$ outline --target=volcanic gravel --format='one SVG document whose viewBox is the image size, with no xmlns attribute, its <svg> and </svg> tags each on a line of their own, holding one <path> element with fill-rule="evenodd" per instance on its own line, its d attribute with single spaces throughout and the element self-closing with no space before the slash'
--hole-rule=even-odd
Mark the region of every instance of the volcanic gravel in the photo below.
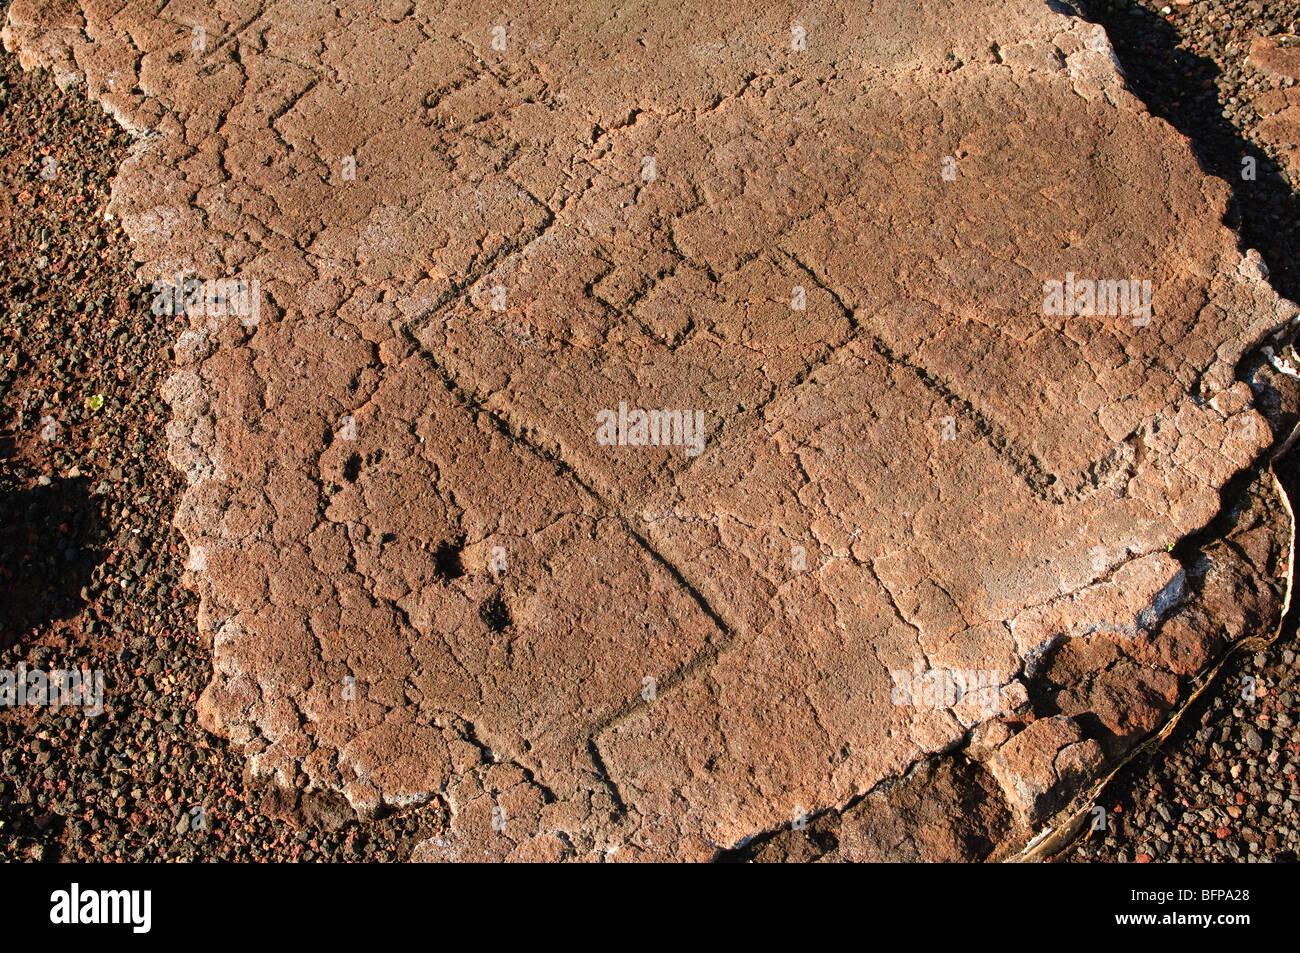
<svg viewBox="0 0 1300 953">
<path fill-rule="evenodd" d="M 1300 849 L 1300 742 L 1296 729 L 1297 666 L 1295 648 L 1281 643 L 1227 666 L 1209 692 L 1190 709 L 1166 745 L 1131 765 L 1107 790 L 1101 804 L 1107 810 L 1108 831 L 1091 833 L 1079 844 L 1070 859 L 1096 861 L 1296 860 Z"/>
<path fill-rule="evenodd" d="M 160 396 L 177 330 L 174 318 L 151 314 L 149 289 L 137 286 L 124 235 L 104 214 L 110 180 L 130 144 L 127 136 L 78 90 L 59 92 L 48 74 L 22 72 L 15 57 L 0 53 L 0 175 L 0 539 L 0 669 L 87 667 L 105 672 L 106 711 L 96 719 L 70 709 L 0 709 L 0 858 L 42 860 L 403 860 L 413 844 L 441 830 L 445 819 L 434 805 L 362 825 L 327 812 L 322 824 L 299 832 L 263 813 L 262 792 L 244 789 L 242 760 L 195 723 L 194 703 L 210 675 L 210 653 L 195 632 L 196 600 L 180 584 L 185 546 L 170 525 L 181 481 L 164 459 L 166 408 Z M 1161 749 L 1122 772 L 1102 799 L 1111 823 L 1070 853 L 1082 861 L 1295 859 L 1300 843 L 1295 620 L 1291 619 L 1279 644 L 1228 666 Z M 1259 134 L 1258 94 L 1294 83 L 1266 78 L 1244 63 L 1254 36 L 1300 32 L 1295 2 L 1090 2 L 1080 4 L 1085 17 L 1106 25 L 1132 87 L 1152 109 L 1190 138 L 1205 169 L 1232 182 L 1236 200 L 1231 220 L 1247 246 L 1261 250 L 1279 292 L 1300 301 L 1300 218 L 1296 188 Z M 1240 180 L 1241 158 L 1255 155 L 1260 173 L 1254 183 Z M 1290 460 L 1280 473 L 1299 500 L 1296 464 Z M 1253 702 L 1241 695 L 1244 676 L 1256 679 Z"/>
</svg>

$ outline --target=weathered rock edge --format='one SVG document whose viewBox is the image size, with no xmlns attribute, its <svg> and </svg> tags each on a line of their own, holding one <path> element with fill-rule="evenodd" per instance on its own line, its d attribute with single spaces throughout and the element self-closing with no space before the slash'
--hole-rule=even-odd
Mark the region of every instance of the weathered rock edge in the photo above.
<svg viewBox="0 0 1300 953">
<path fill-rule="evenodd" d="M 902 777 L 889 780 L 845 807 L 808 820 L 802 831 L 791 828 L 769 834 L 720 856 L 726 862 L 1039 862 L 1049 860 L 1087 834 L 1108 784 L 1132 759 L 1166 740 L 1188 708 L 1206 691 L 1214 688 L 1216 675 L 1235 655 L 1259 650 L 1278 636 L 1292 595 L 1295 548 L 1295 523 L 1291 505 L 1269 465 L 1250 472 L 1248 481 L 1234 488 L 1213 534 L 1198 534 L 1195 547 L 1183 554 L 1195 593 L 1149 637 L 1148 652 L 1164 637 L 1191 649 L 1179 665 L 1178 687 L 1169 709 L 1155 709 L 1137 732 L 1111 744 L 1092 776 L 1079 776 L 1056 788 L 1032 824 L 1004 794 L 989 766 L 988 731 L 1003 732 L 1002 726 L 983 727 L 962 746 L 919 761 Z M 1019 728 L 1058 712 L 1053 687 L 1045 681 L 1029 684 L 1030 701 L 1001 720 Z M 1278 376 L 1262 372 L 1253 379 L 1261 389 L 1282 385 L 1294 406 L 1296 389 Z M 1095 729 L 1084 733 L 1095 740 L 1102 736 Z"/>
</svg>

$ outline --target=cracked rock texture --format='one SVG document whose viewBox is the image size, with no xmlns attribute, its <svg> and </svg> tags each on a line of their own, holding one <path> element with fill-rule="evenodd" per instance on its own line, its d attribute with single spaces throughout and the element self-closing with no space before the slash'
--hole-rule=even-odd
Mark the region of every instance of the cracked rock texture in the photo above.
<svg viewBox="0 0 1300 953">
<path fill-rule="evenodd" d="M 168 389 L 170 457 L 189 482 L 178 515 L 215 662 L 200 717 L 246 750 L 252 773 L 291 789 L 340 793 L 362 814 L 439 799 L 450 809 L 451 829 L 414 851 L 422 859 L 703 859 L 812 814 L 840 808 L 973 732 L 992 745 L 977 791 L 917 804 L 978 803 L 986 830 L 1039 821 L 1059 790 L 1095 773 L 1110 744 L 1170 705 L 1180 672 L 1146 661 L 1141 692 L 1105 691 L 1124 640 L 1147 639 L 1186 596 L 1184 568 L 1166 550 L 1218 512 L 1221 488 L 1273 439 L 1234 369 L 1246 350 L 1296 314 L 1222 222 L 1229 188 L 1201 173 L 1185 140 L 1127 92 L 1102 29 L 1031 0 L 713 5 L 693 18 L 660 1 L 584 3 L 567 10 L 481 3 L 15 2 L 3 41 L 65 84 L 78 81 L 139 138 L 115 183 L 111 208 L 129 233 L 146 282 L 178 274 L 259 282 L 260 320 L 191 312 Z M 1077 279 L 1150 281 L 1151 314 L 1044 315 L 1044 282 Z M 700 454 L 683 439 L 636 447 L 597 440 L 599 414 L 621 407 L 700 412 Z M 999 722 L 1043 666 L 1078 689 L 1076 705 L 1028 724 Z M 983 673 L 981 701 L 898 697 L 899 680 L 949 671 Z M 882 814 L 867 824 L 922 857 L 971 839 L 949 819 L 919 836 Z"/>
</svg>

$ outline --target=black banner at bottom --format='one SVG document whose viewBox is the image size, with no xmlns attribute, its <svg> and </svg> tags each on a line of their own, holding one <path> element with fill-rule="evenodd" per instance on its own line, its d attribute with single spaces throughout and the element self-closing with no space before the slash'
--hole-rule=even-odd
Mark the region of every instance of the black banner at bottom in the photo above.
<svg viewBox="0 0 1300 953">
<path fill-rule="evenodd" d="M 9 865 L 0 870 L 0 910 L 14 938 L 111 939 L 129 946 L 193 941 L 201 930 L 234 928 L 261 943 L 278 940 L 365 941 L 400 930 L 427 936 L 433 919 L 450 931 L 467 922 L 506 933 L 515 925 L 533 935 L 543 923 L 559 934 L 570 929 L 641 942 L 666 938 L 699 921 L 722 924 L 728 933 L 771 930 L 771 919 L 821 917 L 828 928 L 838 918 L 854 923 L 854 930 L 921 929 L 929 937 L 980 927 L 1048 937 L 1140 936 L 1185 942 L 1192 934 L 1230 943 L 1262 929 L 1277 931 L 1293 922 L 1298 869 L 1293 865 L 1173 866 L 1131 865 L 819 865 L 808 868 L 729 869 L 627 865 L 598 873 L 592 865 L 543 870 L 528 866 L 122 865 Z"/>
</svg>

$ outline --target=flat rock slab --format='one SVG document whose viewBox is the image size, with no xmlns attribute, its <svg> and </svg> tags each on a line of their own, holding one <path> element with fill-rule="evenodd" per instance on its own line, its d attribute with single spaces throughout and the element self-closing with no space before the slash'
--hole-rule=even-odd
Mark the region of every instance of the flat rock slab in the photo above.
<svg viewBox="0 0 1300 953">
<path fill-rule="evenodd" d="M 1221 488 L 1273 439 L 1234 368 L 1253 343 L 1295 315 L 1222 223 L 1229 187 L 1202 175 L 1185 140 L 1126 91 L 1102 29 L 1031 0 L 715 5 L 695 16 L 658 1 L 579 4 L 574 11 L 479 3 L 13 2 L 5 45 L 87 90 L 141 137 L 112 194 L 148 282 L 181 274 L 259 284 L 254 321 L 192 306 L 169 389 L 171 458 L 189 480 L 178 514 L 215 659 L 201 717 L 247 751 L 252 772 L 292 789 L 340 792 L 360 812 L 441 800 L 452 815 L 447 836 L 418 845 L 420 858 L 706 858 L 759 834 L 845 804 L 1024 701 L 1024 680 L 1061 640 L 1148 634 L 1184 596 L 1184 570 L 1167 550 L 1218 512 Z M 1067 714 L 1015 733 L 989 761 L 1005 798 L 1031 824 L 1044 790 L 1097 769 L 1101 755 Z"/>
</svg>

